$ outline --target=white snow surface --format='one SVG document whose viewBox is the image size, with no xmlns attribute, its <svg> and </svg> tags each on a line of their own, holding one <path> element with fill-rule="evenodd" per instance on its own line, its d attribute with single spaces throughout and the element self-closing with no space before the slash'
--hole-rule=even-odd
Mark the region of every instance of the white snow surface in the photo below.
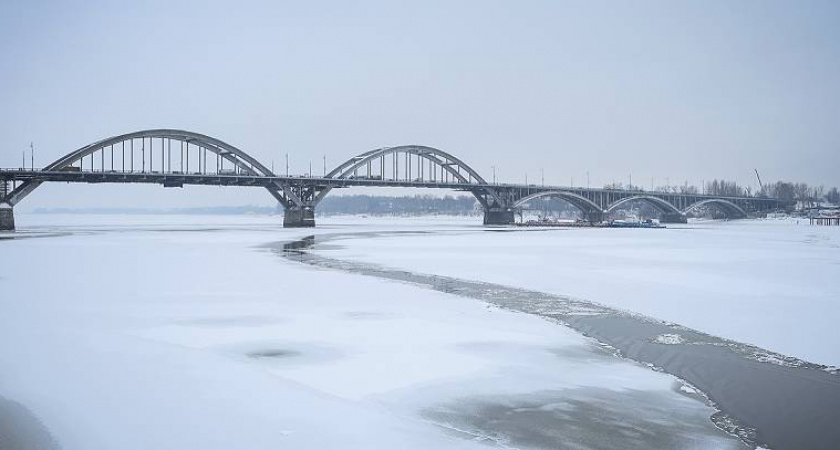
<svg viewBox="0 0 840 450">
<path fill-rule="evenodd" d="M 816 363 L 840 365 L 840 317 L 840 227 L 809 226 L 807 219 L 767 219 L 736 221 L 699 221 L 684 225 L 671 225 L 666 229 L 524 229 L 513 231 L 474 231 L 444 235 L 403 236 L 365 240 L 353 239 L 340 242 L 344 250 L 330 250 L 329 256 L 354 259 L 419 272 L 486 281 L 584 299 L 682 325 Z"/>
<path fill-rule="evenodd" d="M 562 242 L 573 233 L 484 234 L 473 221 L 400 221 L 398 225 L 368 225 L 358 219 L 333 219 L 315 230 L 283 230 L 275 217 L 142 217 L 19 215 L 17 239 L 0 241 L 0 395 L 26 405 L 65 449 L 101 449 L 436 448 L 488 448 L 423 419 L 423 409 L 471 396 L 528 394 L 590 388 L 621 392 L 655 392 L 670 399 L 669 407 L 689 411 L 708 426 L 709 407 L 676 392 L 674 378 L 615 357 L 571 357 L 589 354 L 596 344 L 565 327 L 532 316 L 491 308 L 479 301 L 439 293 L 406 284 L 309 267 L 279 257 L 262 246 L 315 233 L 360 230 L 426 229 L 473 230 L 458 237 L 359 240 L 343 253 L 389 264 L 522 285 L 533 265 L 520 246 Z M 727 448 L 733 441 L 698 436 L 698 448 Z M 549 247 L 540 254 L 552 260 L 564 260 Z M 501 248 L 491 251 L 476 242 L 485 238 Z M 547 283 L 534 287 L 560 289 L 568 285 Z M 568 279 L 559 269 L 541 273 Z M 575 269 L 581 277 L 593 263 Z M 645 239 L 662 239 L 644 229 Z M 668 416 L 651 419 L 667 424 Z M 479 266 L 459 270 L 459 264 Z"/>
<path fill-rule="evenodd" d="M 668 345 L 676 345 L 683 344 L 685 341 L 680 334 L 668 334 L 663 334 L 659 335 L 654 338 L 654 342 L 659 344 Z"/>
</svg>

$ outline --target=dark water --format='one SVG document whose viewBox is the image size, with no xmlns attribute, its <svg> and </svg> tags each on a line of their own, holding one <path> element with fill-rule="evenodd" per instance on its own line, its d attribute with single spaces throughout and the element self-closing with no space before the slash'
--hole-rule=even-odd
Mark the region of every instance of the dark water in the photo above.
<svg viewBox="0 0 840 450">
<path fill-rule="evenodd" d="M 617 390 L 601 388 L 585 387 L 558 391 L 540 391 L 526 395 L 498 396 L 462 399 L 430 408 L 423 414 L 438 424 L 447 424 L 467 434 L 470 439 L 496 444 L 502 447 L 549 449 L 563 448 L 595 450 L 635 450 L 700 448 L 731 449 L 744 449 L 743 444 L 713 428 L 699 408 L 686 408 L 677 397 L 666 391 Z"/>
<path fill-rule="evenodd" d="M 308 250 L 327 249 L 338 239 L 369 238 L 419 232 L 374 233 L 369 232 L 313 236 L 271 247 L 285 258 L 314 266 L 409 283 L 438 291 L 481 300 L 506 309 L 537 315 L 561 323 L 614 348 L 617 354 L 678 377 L 699 389 L 720 410 L 711 419 L 720 428 L 738 437 L 750 446 L 760 445 L 778 449 L 840 449 L 840 376 L 829 368 L 781 355 L 753 346 L 709 335 L 696 330 L 621 311 L 591 302 L 541 292 L 495 284 L 418 273 L 326 257 Z M 506 406 L 483 405 L 489 415 L 500 413 Z"/>
<path fill-rule="evenodd" d="M 0 450 L 56 450 L 60 448 L 51 435 L 36 417 L 20 404 L 0 397 Z"/>
</svg>

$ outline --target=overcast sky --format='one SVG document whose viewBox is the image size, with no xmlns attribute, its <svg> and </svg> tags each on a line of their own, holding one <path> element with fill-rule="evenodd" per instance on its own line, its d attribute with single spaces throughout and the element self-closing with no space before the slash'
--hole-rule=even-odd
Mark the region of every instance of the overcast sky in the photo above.
<svg viewBox="0 0 840 450">
<path fill-rule="evenodd" d="M 0 167 L 20 167 L 21 153 L 34 141 L 38 167 L 84 145 L 107 136 L 148 128 L 182 128 L 213 136 L 235 145 L 268 164 L 290 154 L 293 172 L 303 172 L 311 159 L 317 168 L 325 154 L 329 166 L 374 147 L 414 143 L 438 147 L 458 156 L 489 179 L 495 164 L 499 179 L 512 182 L 537 179 L 544 168 L 547 183 L 585 185 L 587 170 L 593 186 L 627 181 L 630 171 L 636 184 L 695 183 L 718 176 L 754 186 L 753 168 L 758 168 L 765 182 L 781 179 L 840 186 L 840 1 L 789 1 L 595 2 L 536 1 L 296 2 L 53 2 L 6 0 L 0 4 Z M 183 188 L 49 185 L 33 193 L 20 206 L 172 206 L 273 203 L 265 191 L 246 188 Z"/>
</svg>

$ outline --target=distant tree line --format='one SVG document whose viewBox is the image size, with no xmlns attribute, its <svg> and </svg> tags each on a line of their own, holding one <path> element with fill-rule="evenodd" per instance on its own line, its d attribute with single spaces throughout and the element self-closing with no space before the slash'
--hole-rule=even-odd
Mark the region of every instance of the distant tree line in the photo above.
<svg viewBox="0 0 840 450">
<path fill-rule="evenodd" d="M 395 197 L 364 195 L 350 195 L 346 196 L 326 196 L 317 207 L 317 211 L 322 214 L 423 214 L 447 214 L 454 215 L 473 214 L 477 209 L 477 202 L 474 196 L 449 196 L 437 197 L 429 195 L 420 195 Z"/>
<path fill-rule="evenodd" d="M 827 189 L 823 186 L 810 186 L 806 183 L 799 183 L 780 181 L 764 185 L 761 189 L 755 191 L 747 186 L 741 186 L 733 181 L 715 179 L 705 183 L 702 189 L 687 183 L 683 185 L 669 185 L 659 186 L 649 192 L 687 194 L 699 194 L 736 197 L 771 197 L 806 206 L 813 206 L 823 202 L 830 203 L 835 205 L 840 204 L 840 192 L 836 186 Z M 625 190 L 646 191 L 645 187 L 633 185 L 625 185 L 620 183 L 605 184 L 604 189 L 617 190 Z"/>
<path fill-rule="evenodd" d="M 832 187 L 827 189 L 823 186 L 810 186 L 805 183 L 793 183 L 780 181 L 763 187 L 765 189 L 759 193 L 764 196 L 775 197 L 785 200 L 794 201 L 811 206 L 823 202 L 827 202 L 835 205 L 840 204 L 840 192 L 837 187 Z"/>
</svg>

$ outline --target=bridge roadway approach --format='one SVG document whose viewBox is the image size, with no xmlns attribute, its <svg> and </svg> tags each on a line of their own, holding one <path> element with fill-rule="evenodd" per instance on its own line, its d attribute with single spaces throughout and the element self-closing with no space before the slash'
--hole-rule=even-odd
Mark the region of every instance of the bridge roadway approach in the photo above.
<svg viewBox="0 0 840 450">
<path fill-rule="evenodd" d="M 514 222 L 515 213 L 536 204 L 535 200 L 547 197 L 562 199 L 580 209 L 584 219 L 594 222 L 603 220 L 612 212 L 633 201 L 647 202 L 661 212 L 661 221 L 670 223 L 686 221 L 686 214 L 700 207 L 714 207 L 730 218 L 742 218 L 775 210 L 785 206 L 778 199 L 759 197 L 735 197 L 638 191 L 489 183 L 473 169 L 455 156 L 439 149 L 418 145 L 407 145 L 374 149 L 351 158 L 322 176 L 280 176 L 240 149 L 212 137 L 188 131 L 169 129 L 155 129 L 135 132 L 103 139 L 71 152 L 42 169 L 0 169 L 0 230 L 14 230 L 14 206 L 45 182 L 112 183 L 148 183 L 171 187 L 196 185 L 262 187 L 284 206 L 284 227 L 314 227 L 316 206 L 332 189 L 358 186 L 428 188 L 446 189 L 469 192 L 476 197 L 484 212 L 484 225 L 508 225 Z"/>
</svg>

